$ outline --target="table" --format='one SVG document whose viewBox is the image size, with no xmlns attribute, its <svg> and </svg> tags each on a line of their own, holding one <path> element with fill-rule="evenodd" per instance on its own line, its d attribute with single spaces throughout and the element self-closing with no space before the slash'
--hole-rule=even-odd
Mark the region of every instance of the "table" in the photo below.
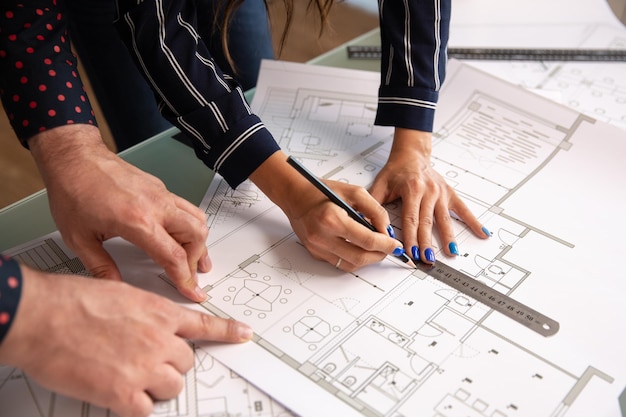
<svg viewBox="0 0 626 417">
<path fill-rule="evenodd" d="M 180 131 L 173 127 L 121 153 L 123 159 L 143 170 L 156 176 L 162 180 L 169 190 L 198 206 L 213 177 L 213 173 L 197 158 L 191 148 L 174 138 Z M 54 231 L 56 227 L 50 214 L 46 191 L 42 190 L 1 210 L 0 211 L 0 252 Z M 311 64 L 377 71 L 380 63 L 376 60 L 348 60 L 345 44 L 310 61 Z M 379 45 L 379 30 L 375 29 L 351 41 L 347 45 Z M 626 389 L 620 397 L 622 414 L 626 416 Z M 250 100 L 254 93 L 253 89 L 246 94 Z"/>
</svg>

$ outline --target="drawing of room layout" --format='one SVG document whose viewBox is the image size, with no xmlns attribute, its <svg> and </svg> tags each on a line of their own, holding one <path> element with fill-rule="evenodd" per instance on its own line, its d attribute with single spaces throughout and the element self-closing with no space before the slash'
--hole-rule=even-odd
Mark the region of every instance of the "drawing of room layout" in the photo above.
<svg viewBox="0 0 626 417">
<path fill-rule="evenodd" d="M 209 273 L 199 274 L 199 283 L 210 298 L 199 306 L 214 314 L 247 322 L 255 331 L 251 353 L 264 352 L 249 363 L 272 356 L 273 374 L 285 377 L 294 374 L 323 393 L 317 408 L 289 394 L 287 388 L 258 376 L 255 365 L 232 372 L 240 359 L 202 345 L 194 345 L 196 361 L 179 398 L 156 405 L 155 417 L 227 415 L 273 417 L 294 415 L 317 416 L 347 407 L 356 415 L 399 417 L 423 416 L 448 417 L 581 417 L 617 407 L 617 399 L 626 386 L 625 344 L 612 334 L 626 319 L 618 308 L 626 284 L 609 273 L 620 266 L 608 255 L 605 263 L 584 262 L 610 221 L 597 216 L 589 195 L 606 192 L 602 182 L 585 183 L 592 160 L 602 160 L 601 168 L 593 167 L 599 178 L 613 178 L 624 170 L 617 155 L 625 133 L 571 109 L 559 105 L 458 62 L 451 62 L 435 120 L 432 164 L 492 234 L 486 241 L 473 235 L 460 220 L 455 223 L 456 238 L 461 254 L 453 259 L 443 255 L 436 235 L 433 244 L 439 261 L 559 321 L 559 332 L 547 338 L 424 273 L 392 257 L 349 274 L 313 258 L 299 241 L 284 214 L 249 180 L 233 191 L 217 174 L 201 203 L 210 229 L 207 245 L 214 266 Z M 278 87 L 260 78 L 253 106 L 285 149 L 321 177 L 368 187 L 384 164 L 391 145 L 393 130 L 373 126 L 377 77 L 371 74 L 312 68 L 308 65 L 268 62 L 263 72 L 278 75 Z M 0 367 L 0 400 L 18 392 L 24 399 L 38 398 L 39 416 L 59 417 L 51 412 L 52 394 L 32 388 L 18 371 Z M 14 253 L 41 268 L 72 265 L 73 257 L 56 236 L 41 248 L 33 244 Z M 70 403 L 64 416 L 96 417 L 109 415 L 81 403 Z M 398 237 L 402 238 L 401 203 L 385 204 Z M 173 292 L 163 271 L 156 281 Z M 54 261 L 32 261 L 33 256 Z M 611 223 L 620 236 L 621 226 Z"/>
<path fill-rule="evenodd" d="M 255 342 L 365 416 L 407 416 L 425 413 L 440 416 L 564 416 L 591 384 L 612 385 L 616 376 L 610 368 L 597 368 L 591 363 L 566 362 L 523 343 L 529 332 L 500 314 L 437 281 L 390 258 L 378 265 L 347 275 L 312 259 L 287 226 L 274 230 L 260 223 L 284 224 L 284 217 L 276 207 L 254 211 L 264 218 L 229 233 L 215 232 L 224 237 L 210 252 L 224 260 L 237 251 L 240 258 L 201 281 L 210 297 L 206 309 L 250 323 L 260 338 Z M 446 87 L 462 99 L 440 111 L 433 136 L 433 165 L 464 199 L 494 236 L 486 242 L 475 238 L 459 223 L 457 241 L 463 253 L 449 265 L 507 295 L 523 294 L 539 286 L 540 268 L 519 260 L 535 247 L 544 252 L 573 252 L 577 243 L 553 230 L 535 226 L 509 206 L 526 185 L 543 181 L 540 174 L 575 147 L 580 126 L 595 124 L 594 119 L 563 107 L 543 111 L 556 105 L 532 95 L 533 106 L 516 107 L 514 96 L 528 93 L 513 88 L 507 101 L 475 88 L 486 75 L 463 66 L 451 72 Z M 353 150 L 343 155 L 331 140 L 308 153 L 306 147 L 289 147 L 321 177 L 369 186 L 384 163 L 391 143 L 391 133 L 380 130 L 372 140 L 371 130 L 361 129 L 363 142 L 354 141 Z M 291 113 L 274 103 L 268 118 L 272 126 L 274 111 L 281 115 L 277 135 L 298 130 L 300 137 L 322 136 L 315 130 L 316 106 L 299 106 Z M 369 126 L 374 115 L 356 110 L 341 118 L 342 101 L 336 100 L 325 108 L 335 108 L 334 117 L 326 113 L 324 120 L 334 120 L 333 131 L 324 134 L 342 138 L 352 125 Z M 295 103 L 322 103 L 329 93 L 305 88 L 287 94 L 281 85 L 280 92 L 289 108 Z M 387 204 L 394 228 L 401 234 L 400 204 Z M 343 102 L 357 109 L 358 96 L 344 95 Z M 503 390 L 503 373 L 519 389 Z M 215 207 L 217 194 L 209 191 L 207 200 Z M 245 239 L 245 249 L 237 244 Z"/>
<path fill-rule="evenodd" d="M 210 349 L 205 346 L 192 344 L 195 359 L 193 369 L 186 374 L 182 392 L 173 400 L 156 402 L 152 417 L 244 416 L 265 417 L 289 417 L 293 414 L 247 381 L 213 358 L 210 354 Z M 10 416 L 51 417 L 117 417 L 108 410 L 52 392 L 42 387 L 23 371 L 7 366 L 0 365 L 0 414 Z M 50 272 L 82 275 L 89 279 L 90 277 L 81 261 L 65 246 L 58 231 L 41 239 L 15 249 L 10 255 L 30 267 Z"/>
</svg>

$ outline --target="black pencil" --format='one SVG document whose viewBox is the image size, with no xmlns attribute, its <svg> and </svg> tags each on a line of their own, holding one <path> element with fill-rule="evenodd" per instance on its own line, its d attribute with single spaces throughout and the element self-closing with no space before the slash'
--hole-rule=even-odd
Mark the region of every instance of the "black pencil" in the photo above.
<svg viewBox="0 0 626 417">
<path fill-rule="evenodd" d="M 378 232 L 374 226 L 366 220 L 352 207 L 327 186 L 316 176 L 294 158 L 290 155 L 286 161 L 293 167 L 311 183 L 335 204 L 345 210 L 351 218 L 372 231 Z M 411 261 L 410 257 L 405 252 L 395 257 L 406 263 Z"/>
</svg>

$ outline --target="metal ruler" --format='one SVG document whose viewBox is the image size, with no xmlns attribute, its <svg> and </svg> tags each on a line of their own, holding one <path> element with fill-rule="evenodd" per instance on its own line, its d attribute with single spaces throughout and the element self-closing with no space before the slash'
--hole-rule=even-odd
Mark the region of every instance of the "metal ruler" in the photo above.
<svg viewBox="0 0 626 417">
<path fill-rule="evenodd" d="M 521 48 L 448 48 L 448 57 L 453 58 L 471 60 L 503 60 L 526 61 L 556 61 L 605 62 L 621 62 L 626 61 L 626 50 L 610 49 L 543 49 Z M 347 47 L 348 58 L 353 59 L 381 59 L 381 46 L 369 46 L 351 45 Z"/>
<path fill-rule="evenodd" d="M 437 261 L 436 265 L 431 265 L 422 263 L 418 263 L 417 268 L 434 278 L 440 281 L 514 320 L 536 332 L 546 337 L 556 334 L 559 329 L 559 323 L 552 319 L 475 279 L 447 265 Z"/>
</svg>

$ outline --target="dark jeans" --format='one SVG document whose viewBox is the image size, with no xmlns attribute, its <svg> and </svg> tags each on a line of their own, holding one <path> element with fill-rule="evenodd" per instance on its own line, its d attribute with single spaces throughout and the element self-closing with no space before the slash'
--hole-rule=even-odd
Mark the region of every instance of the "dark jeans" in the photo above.
<svg viewBox="0 0 626 417">
<path fill-rule="evenodd" d="M 119 38 L 113 23 L 115 17 L 115 0 L 70 0 L 69 5 L 70 31 L 71 39 L 86 75 L 87 74 L 119 152 L 171 127 L 170 123 L 160 115 L 151 89 L 137 68 L 125 46 Z M 245 0 L 237 11 L 230 25 L 229 40 L 229 50 L 236 65 L 236 74 L 231 71 L 222 51 L 219 33 L 212 35 L 213 7 L 212 0 L 199 0 L 199 32 L 208 45 L 215 60 L 222 70 L 233 75 L 240 83 L 244 91 L 256 85 L 261 59 L 272 59 L 274 55 L 272 41 L 263 0 Z"/>
</svg>

